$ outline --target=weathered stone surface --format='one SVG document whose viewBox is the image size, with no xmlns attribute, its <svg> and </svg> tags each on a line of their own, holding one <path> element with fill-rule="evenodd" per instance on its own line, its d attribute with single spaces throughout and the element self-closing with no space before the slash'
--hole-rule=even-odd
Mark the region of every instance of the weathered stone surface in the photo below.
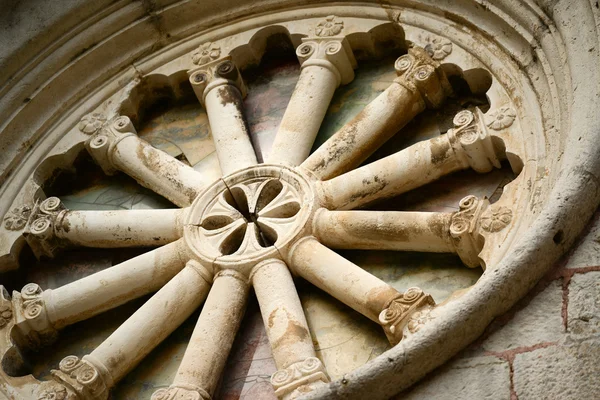
<svg viewBox="0 0 600 400">
<path fill-rule="evenodd" d="M 562 306 L 562 293 L 561 280 L 553 281 L 553 282 L 539 294 L 523 309 L 517 312 L 513 318 L 503 327 L 491 335 L 483 345 L 484 349 L 488 351 L 503 351 L 515 348 L 530 346 L 545 342 L 554 342 L 560 340 L 564 331 L 561 314 Z"/>
<path fill-rule="evenodd" d="M 598 338 L 569 346 L 553 346 L 526 353 L 520 354 L 515 357 L 513 379 L 515 391 L 519 400 L 540 399 L 559 399 L 563 400 L 576 399 L 596 399 L 600 397 L 600 381 L 597 377 L 600 373 L 600 364 L 598 360 L 600 356 L 600 342 Z"/>
<path fill-rule="evenodd" d="M 578 337 L 588 337 L 591 335 L 596 335 L 600 333 L 600 271 L 594 271 L 583 274 L 575 274 L 572 278 L 569 287 L 568 320 L 568 328 L 571 334 Z"/>
<path fill-rule="evenodd" d="M 600 219 L 598 214 L 593 221 L 593 224 L 589 232 L 577 247 L 569 258 L 565 268 L 582 268 L 600 265 Z"/>
<path fill-rule="evenodd" d="M 510 381 L 509 366 L 507 362 L 491 356 L 457 359 L 422 381 L 410 391 L 398 397 L 406 400 L 429 399 L 492 399 L 497 400 L 510 399 Z"/>
</svg>

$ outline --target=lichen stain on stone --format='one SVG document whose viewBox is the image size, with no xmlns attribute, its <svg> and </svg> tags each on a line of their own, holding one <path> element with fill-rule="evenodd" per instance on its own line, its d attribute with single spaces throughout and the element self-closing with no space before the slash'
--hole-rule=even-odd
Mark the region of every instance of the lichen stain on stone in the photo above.
<svg viewBox="0 0 600 400">
<path fill-rule="evenodd" d="M 295 320 L 284 307 L 277 307 L 270 315 L 268 321 L 268 327 L 272 329 L 275 324 L 275 319 L 280 312 L 284 314 L 283 318 L 287 321 L 287 326 L 285 332 L 277 339 L 273 343 L 273 347 L 275 348 L 290 344 L 294 344 L 300 341 L 304 341 L 311 338 L 307 329 Z"/>
<path fill-rule="evenodd" d="M 238 110 L 241 115 L 242 111 L 242 107 L 241 100 L 239 95 L 239 91 L 235 88 L 229 85 L 223 85 L 217 89 L 217 94 L 220 100 L 220 104 L 225 108 L 228 104 L 232 104 Z"/>
<path fill-rule="evenodd" d="M 388 181 L 379 177 L 376 175 L 371 179 L 363 179 L 362 182 L 363 188 L 362 186 L 361 191 L 352 195 L 347 203 L 348 204 L 353 204 L 354 202 L 362 199 L 371 197 L 382 191 L 388 184 Z"/>
</svg>

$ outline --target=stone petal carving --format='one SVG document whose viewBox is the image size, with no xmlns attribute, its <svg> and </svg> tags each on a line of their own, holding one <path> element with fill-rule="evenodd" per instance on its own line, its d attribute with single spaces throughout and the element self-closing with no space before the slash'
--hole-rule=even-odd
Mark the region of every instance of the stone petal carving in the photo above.
<svg viewBox="0 0 600 400">
<path fill-rule="evenodd" d="M 66 387 L 55 382 L 49 381 L 51 382 L 43 382 L 40 386 L 38 391 L 37 400 L 65 400 L 73 398 L 68 391 Z"/>
<path fill-rule="evenodd" d="M 486 125 L 490 128 L 496 130 L 501 130 L 511 126 L 514 121 L 516 117 L 516 113 L 514 109 L 508 106 L 505 106 L 493 111 L 486 116 Z"/>
<path fill-rule="evenodd" d="M 320 21 L 317 25 L 315 31 L 316 36 L 323 37 L 327 37 L 334 36 L 340 34 L 344 26 L 344 22 L 339 20 L 333 15 L 325 18 L 325 20 Z"/>
<path fill-rule="evenodd" d="M 210 62 L 219 58 L 221 54 L 221 49 L 219 45 L 209 42 L 208 42 L 199 46 L 192 54 L 192 62 L 197 65 L 201 65 L 206 64 Z"/>
<path fill-rule="evenodd" d="M 431 36 L 427 38 L 427 43 L 425 49 L 432 59 L 437 60 L 441 60 L 448 56 L 452 51 L 452 43 L 448 39 L 439 37 L 431 37 Z"/>
<path fill-rule="evenodd" d="M 496 232 L 500 231 L 506 227 L 512 220 L 513 215 L 512 210 L 507 207 L 501 206 L 490 206 L 484 213 L 481 217 L 481 225 L 482 229 L 488 232 Z"/>
<path fill-rule="evenodd" d="M 25 226 L 31 213 L 31 207 L 27 206 L 20 206 L 10 211 L 5 215 L 3 220 L 5 228 L 12 231 L 23 229 Z"/>
<path fill-rule="evenodd" d="M 90 135 L 97 133 L 104 125 L 107 119 L 103 114 L 99 113 L 91 113 L 84 116 L 80 121 L 78 125 L 79 130 L 83 133 Z"/>
</svg>

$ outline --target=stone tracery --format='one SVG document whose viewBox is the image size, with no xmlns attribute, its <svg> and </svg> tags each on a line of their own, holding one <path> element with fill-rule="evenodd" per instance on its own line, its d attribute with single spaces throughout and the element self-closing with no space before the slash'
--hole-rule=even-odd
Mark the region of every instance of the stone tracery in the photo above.
<svg viewBox="0 0 600 400">
<path fill-rule="evenodd" d="M 178 325 L 164 326 L 159 334 L 142 335 L 136 349 L 131 348 L 119 337 L 139 332 L 148 325 L 135 324 L 143 317 L 157 318 L 152 307 L 176 296 L 184 307 L 173 311 L 174 320 L 183 321 L 202 301 L 206 302 L 175 381 L 169 389 L 158 390 L 152 398 L 209 398 L 213 393 L 242 316 L 250 285 L 255 289 L 265 321 L 276 321 L 266 327 L 279 371 L 271 378 L 278 397 L 290 399 L 329 379 L 315 353 L 290 272 L 304 278 L 382 326 L 392 345 L 427 321 L 425 314 L 434 304 L 432 298 L 415 287 L 402 294 L 327 247 L 457 252 L 469 268 L 481 265 L 478 256 L 483 247 L 479 229 L 497 233 L 512 222 L 511 209 L 489 209 L 487 200 L 467 196 L 456 213 L 389 213 L 352 210 L 370 202 L 411 190 L 459 169 L 472 168 L 478 172 L 488 172 L 507 156 L 493 145 L 484 124 L 494 131 L 509 128 L 517 115 L 508 106 L 484 116 L 480 110 L 459 112 L 454 121 L 456 127 L 438 138 L 416 144 L 386 158 L 364 166 L 357 166 L 424 108 L 440 108 L 452 89 L 435 56 L 416 45 L 396 61 L 397 79 L 387 92 L 368 105 L 364 111 L 309 157 L 316 133 L 336 87 L 352 80 L 356 61 L 346 40 L 342 38 L 308 38 L 296 49 L 303 71 L 280 128 L 267 165 L 258 164 L 240 105 L 246 90 L 237 67 L 228 55 L 222 58 L 220 48 L 209 43 L 191 57 L 198 66 L 189 71 L 191 85 L 208 114 L 224 178 L 212 184 L 194 170 L 139 139 L 129 118 L 121 115 L 108 121 L 94 114 L 83 117 L 79 129 L 92 136 L 86 144 L 88 151 L 107 174 L 120 170 L 184 208 L 161 211 L 166 232 L 159 244 L 170 244 L 102 272 L 89 277 L 77 285 L 88 286 L 86 296 L 92 299 L 74 308 L 73 303 L 82 293 L 64 288 L 43 292 L 37 286 L 35 294 L 45 298 L 49 325 L 54 330 L 114 306 L 102 298 L 108 293 L 122 302 L 159 289 L 155 295 L 95 351 L 81 361 L 67 356 L 54 376 L 69 391 L 88 398 L 106 398 L 111 386 L 144 356 L 133 350 L 148 351 Z M 54 255 L 56 238 L 66 238 L 69 228 L 78 231 L 77 245 L 92 243 L 94 235 L 104 236 L 108 223 L 84 226 L 83 220 L 93 215 L 65 210 L 56 197 L 37 204 L 29 220 L 30 245 L 39 242 L 47 255 Z M 344 23 L 330 16 L 315 30 L 318 37 L 339 35 Z M 409 239 L 380 241 L 381 225 L 371 220 L 387 219 L 392 231 L 405 233 Z M 286 345 L 277 345 L 285 326 L 295 325 L 297 336 Z M 350 238 L 334 233 L 347 221 L 358 221 Z M 114 346 L 130 357 L 117 368 L 112 360 Z M 141 279 L 145 273 L 162 269 L 162 276 L 150 283 Z M 131 245 L 146 243 L 144 230 L 132 235 Z M 297 120 L 309 112 L 314 123 L 300 124 Z M 307 87 L 303 80 L 322 80 L 322 85 Z M 134 215 L 124 211 L 117 218 L 130 218 L 132 228 Z M 61 289 L 72 303 L 61 305 Z M 115 282 L 129 279 L 138 283 L 127 286 Z M 425 171 L 418 179 L 407 179 L 418 170 Z M 29 285 L 19 294 L 23 298 L 29 295 Z M 107 247 L 122 240 L 117 234 Z M 339 276 L 346 276 L 351 283 L 340 282 Z M 423 311 L 423 317 L 413 318 L 415 313 Z M 445 42 L 439 50 L 449 52 Z M 21 322 L 16 329 L 26 332 Z M 214 345 L 218 336 L 221 348 Z"/>
</svg>

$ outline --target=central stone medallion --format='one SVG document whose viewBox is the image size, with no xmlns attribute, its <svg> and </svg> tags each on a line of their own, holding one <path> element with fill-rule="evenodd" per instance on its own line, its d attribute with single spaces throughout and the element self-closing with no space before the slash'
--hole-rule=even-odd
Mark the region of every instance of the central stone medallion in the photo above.
<svg viewBox="0 0 600 400">
<path fill-rule="evenodd" d="M 316 204 L 314 193 L 307 177 L 288 167 L 262 164 L 242 170 L 217 181 L 212 185 L 194 201 L 186 218 L 184 235 L 186 242 L 200 262 L 213 263 L 220 268 L 231 268 L 251 266 L 267 258 L 279 258 L 279 251 L 305 231 L 305 225 Z"/>
</svg>

